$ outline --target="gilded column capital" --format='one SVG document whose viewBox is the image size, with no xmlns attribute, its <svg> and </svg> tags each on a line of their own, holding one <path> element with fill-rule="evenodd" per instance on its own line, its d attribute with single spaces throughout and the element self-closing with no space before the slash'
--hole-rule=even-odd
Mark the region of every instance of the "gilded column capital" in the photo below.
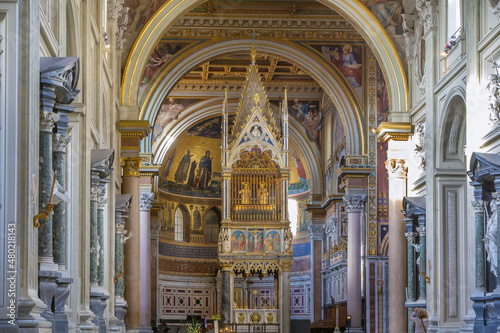
<svg viewBox="0 0 500 333">
<path fill-rule="evenodd" d="M 362 212 L 364 207 L 363 207 L 366 200 L 366 195 L 350 195 L 348 194 L 343 197 L 343 200 L 346 206 L 346 212 Z"/>
<path fill-rule="evenodd" d="M 52 133 L 52 130 L 55 123 L 59 120 L 60 116 L 59 114 L 52 112 L 46 111 L 42 111 L 40 114 L 40 131 L 43 132 L 48 132 Z"/>
<path fill-rule="evenodd" d="M 53 151 L 55 152 L 59 152 L 66 153 L 69 142 L 70 144 L 71 137 L 68 135 L 61 134 L 57 133 L 52 134 L 53 142 Z"/>
<path fill-rule="evenodd" d="M 228 271 L 230 270 L 232 265 L 231 262 L 227 261 L 222 261 L 221 260 L 220 265 L 223 271 Z"/>
<path fill-rule="evenodd" d="M 390 159 L 384 162 L 389 174 L 389 178 L 406 178 L 407 176 L 407 167 L 405 166 L 406 162 L 404 159 Z"/>
<path fill-rule="evenodd" d="M 475 200 L 477 201 L 472 201 L 472 205 L 475 213 L 484 213 L 485 208 L 484 205 L 484 201 L 480 200 Z"/>
<path fill-rule="evenodd" d="M 151 207 L 153 201 L 154 195 L 154 193 L 150 193 L 142 192 L 144 193 L 140 193 L 140 210 L 145 210 L 149 211 Z"/>
<path fill-rule="evenodd" d="M 282 261 L 281 260 L 280 265 L 283 271 L 290 271 L 292 264 L 293 266 L 293 262 L 292 260 L 288 260 L 286 261 Z"/>
<path fill-rule="evenodd" d="M 139 177 L 140 176 L 139 169 L 140 169 L 142 160 L 141 157 L 124 157 L 123 159 L 122 157 L 120 163 L 123 169 L 123 175 L 124 177 L 131 176 Z"/>
</svg>

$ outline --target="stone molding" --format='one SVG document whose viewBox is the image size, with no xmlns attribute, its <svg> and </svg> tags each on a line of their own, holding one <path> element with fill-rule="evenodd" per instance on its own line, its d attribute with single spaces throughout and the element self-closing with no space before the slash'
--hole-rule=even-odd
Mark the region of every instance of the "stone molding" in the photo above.
<svg viewBox="0 0 500 333">
<path fill-rule="evenodd" d="M 407 168 L 405 165 L 406 161 L 403 159 L 390 159 L 384 162 L 389 174 L 389 178 L 406 178 L 407 176 Z"/>
<path fill-rule="evenodd" d="M 139 172 L 141 165 L 142 161 L 141 157 L 134 157 L 130 158 L 126 157 L 128 158 L 121 158 L 121 165 L 123 169 L 123 176 L 126 177 L 132 176 L 134 177 L 138 177 L 140 176 Z"/>
<path fill-rule="evenodd" d="M 114 162 L 114 157 L 115 153 L 114 149 L 91 149 L 91 171 L 97 174 L 100 179 L 103 179 L 108 177 L 113 169 L 112 166 Z"/>
<path fill-rule="evenodd" d="M 73 57 L 42 57 L 40 60 L 40 82 L 42 86 L 53 87 L 55 90 L 55 103 L 70 104 L 74 99 L 80 90 L 76 89 L 79 76 L 79 58 Z"/>
<path fill-rule="evenodd" d="M 140 193 L 140 208 L 141 212 L 143 210 L 149 211 L 152 205 L 154 197 L 154 193 L 148 193 L 142 192 L 144 193 Z"/>
<path fill-rule="evenodd" d="M 71 137 L 72 136 L 56 133 L 55 132 L 52 136 L 53 140 L 53 151 L 55 152 L 59 152 L 66 153 L 67 151 L 68 144 L 70 143 Z"/>
<path fill-rule="evenodd" d="M 345 207 L 347 213 L 354 212 L 362 212 L 364 208 L 364 204 L 366 201 L 366 195 L 350 195 L 348 194 L 343 197 L 343 200 L 346 206 Z"/>
<path fill-rule="evenodd" d="M 438 22 L 438 0 L 417 0 L 416 5 L 417 12 L 420 19 L 424 28 L 424 35 L 430 29 L 436 27 Z"/>
</svg>

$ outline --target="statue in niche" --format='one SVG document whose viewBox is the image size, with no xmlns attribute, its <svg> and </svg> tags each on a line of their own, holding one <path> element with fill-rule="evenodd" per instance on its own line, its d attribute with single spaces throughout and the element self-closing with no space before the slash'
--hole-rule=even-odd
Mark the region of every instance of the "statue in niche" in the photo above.
<svg viewBox="0 0 500 333">
<path fill-rule="evenodd" d="M 489 82 L 486 88 L 490 91 L 489 100 L 489 109 L 490 113 L 489 118 L 491 124 L 494 124 L 500 121 L 500 75 L 498 72 L 499 65 L 495 62 L 493 63 L 496 73 L 489 76 Z"/>
<path fill-rule="evenodd" d="M 251 193 L 251 189 L 248 188 L 248 182 L 244 182 L 242 183 L 243 187 L 244 188 L 239 191 L 239 192 L 241 199 L 241 203 L 245 205 L 248 204 L 250 204 Z"/>
<path fill-rule="evenodd" d="M 267 205 L 269 202 L 269 196 L 268 192 L 266 188 L 266 183 L 264 182 L 260 182 L 260 187 L 258 191 L 257 190 L 257 195 L 259 200 L 259 204 L 263 205 Z"/>
<path fill-rule="evenodd" d="M 490 264 L 490 269 L 495 276 L 497 276 L 497 213 L 496 200 L 492 200 L 490 203 L 491 213 L 487 220 L 486 227 L 485 238 L 483 239 L 485 248 L 487 255 L 487 259 Z"/>
<path fill-rule="evenodd" d="M 287 228 L 284 235 L 284 252 L 287 253 L 291 253 L 292 251 L 292 244 L 293 236 L 292 232 L 290 228 Z M 330 239 L 331 241 L 331 238 Z"/>
</svg>

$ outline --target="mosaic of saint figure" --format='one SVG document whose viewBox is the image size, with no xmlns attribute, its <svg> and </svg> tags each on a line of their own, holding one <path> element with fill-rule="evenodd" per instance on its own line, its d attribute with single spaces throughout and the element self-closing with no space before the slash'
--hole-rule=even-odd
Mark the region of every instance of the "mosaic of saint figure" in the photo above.
<svg viewBox="0 0 500 333">
<path fill-rule="evenodd" d="M 189 148 L 179 164 L 176 171 L 175 176 L 174 178 L 177 183 L 181 184 L 187 179 L 190 162 L 190 160 L 193 155 L 191 154 Z"/>
<path fill-rule="evenodd" d="M 212 169 L 212 161 L 213 157 L 210 157 L 210 151 L 206 151 L 204 156 L 200 159 L 199 166 L 199 181 L 198 188 L 201 190 L 207 189 L 209 185 L 211 179 Z"/>
</svg>

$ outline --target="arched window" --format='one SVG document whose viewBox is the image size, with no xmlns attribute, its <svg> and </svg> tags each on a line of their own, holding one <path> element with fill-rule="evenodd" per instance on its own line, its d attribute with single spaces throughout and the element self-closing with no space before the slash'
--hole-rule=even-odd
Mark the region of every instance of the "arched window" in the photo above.
<svg viewBox="0 0 500 333">
<path fill-rule="evenodd" d="M 459 37 L 454 34 L 456 33 L 459 34 L 458 30 L 460 29 L 461 25 L 461 0 L 448 0 L 446 6 L 447 4 L 447 39 L 446 44 L 451 36 Z"/>
<path fill-rule="evenodd" d="M 218 239 L 219 231 L 220 215 L 217 210 L 216 210 L 212 208 L 205 214 L 204 219 L 204 224 L 205 228 L 204 229 L 205 243 L 217 243 Z"/>
<path fill-rule="evenodd" d="M 175 212 L 175 241 L 184 241 L 184 218 L 182 210 L 181 210 L 179 206 Z"/>
</svg>

